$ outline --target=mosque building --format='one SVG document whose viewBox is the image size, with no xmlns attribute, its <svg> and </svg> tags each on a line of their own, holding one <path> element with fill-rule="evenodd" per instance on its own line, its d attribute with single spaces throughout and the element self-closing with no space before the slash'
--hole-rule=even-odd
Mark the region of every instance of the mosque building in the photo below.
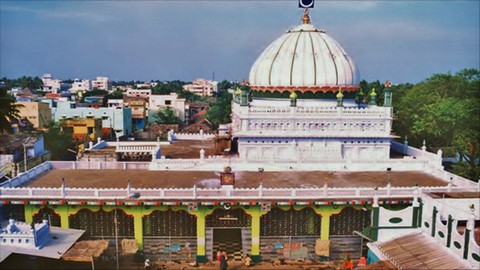
<svg viewBox="0 0 480 270">
<path fill-rule="evenodd" d="M 214 261 L 217 251 L 226 250 L 231 260 L 241 260 L 248 253 L 254 261 L 295 260 L 300 259 L 339 260 L 348 252 L 353 258 L 368 257 L 368 261 L 389 260 L 399 268 L 408 265 L 390 252 L 393 240 L 400 247 L 404 236 L 422 241 L 419 245 L 431 245 L 435 248 L 424 261 L 448 260 L 450 267 L 477 269 L 480 263 L 479 245 L 473 231 L 478 230 L 479 184 L 445 171 L 442 165 L 442 153 L 429 153 L 425 146 L 419 149 L 394 141 L 391 132 L 393 118 L 391 89 L 387 83 L 383 106 L 377 106 L 375 90 L 363 94 L 359 88 L 359 72 L 352 59 L 334 39 L 313 25 L 306 8 L 300 25 L 289 30 L 269 45 L 254 63 L 250 71 L 249 86 L 235 91 L 232 106 L 231 135 L 234 155 L 215 156 L 206 144 L 214 144 L 202 134 L 178 135 L 186 141 L 155 142 L 155 146 L 133 141 L 97 143 L 132 152 L 154 151 L 151 162 L 87 161 L 49 161 L 0 185 L 0 202 L 3 215 L 28 223 L 48 217 L 52 226 L 85 230 L 84 239 L 134 239 L 146 259 L 167 261 L 193 260 L 199 263 Z"/>
<path fill-rule="evenodd" d="M 383 107 L 376 106 L 375 91 L 368 93 L 371 97 L 369 104 L 363 104 L 363 93 L 357 93 L 359 89 L 359 72 L 351 58 L 338 43 L 325 32 L 311 24 L 307 9 L 304 15 L 302 24 L 288 31 L 269 45 L 261 54 L 251 68 L 249 82 L 253 93 L 237 91 L 233 111 L 232 121 L 233 134 L 238 140 L 238 150 L 241 158 L 253 161 L 292 161 L 351 160 L 385 160 L 389 158 L 392 120 L 391 91 L 388 87 Z M 355 102 L 356 93 L 360 97 L 360 102 Z M 246 95 L 252 95 L 252 100 Z"/>
</svg>

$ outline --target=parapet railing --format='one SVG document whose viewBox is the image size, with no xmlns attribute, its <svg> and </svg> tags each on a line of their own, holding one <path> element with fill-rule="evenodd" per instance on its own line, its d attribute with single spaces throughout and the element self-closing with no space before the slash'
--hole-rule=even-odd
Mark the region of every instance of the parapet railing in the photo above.
<svg viewBox="0 0 480 270">
<path fill-rule="evenodd" d="M 333 188 L 326 186 L 322 188 L 265 188 L 260 185 L 258 188 L 235 188 L 231 189 L 217 188 L 197 188 L 195 184 L 192 188 L 180 188 L 140 189 L 129 186 L 126 188 L 71 188 L 63 186 L 56 188 L 38 188 L 4 187 L 0 188 L 0 199 L 70 199 L 93 200 L 125 199 L 130 198 L 134 195 L 142 200 L 173 200 L 178 201 L 204 199 L 225 200 L 239 199 L 274 200 L 305 200 L 328 199 L 342 200 L 343 199 L 360 199 L 367 200 L 375 197 L 386 199 L 413 198 L 416 190 L 420 194 L 424 192 L 445 192 L 455 190 L 464 191 L 465 189 L 448 186 L 414 187 L 391 187 L 391 186 L 376 188 Z"/>
</svg>

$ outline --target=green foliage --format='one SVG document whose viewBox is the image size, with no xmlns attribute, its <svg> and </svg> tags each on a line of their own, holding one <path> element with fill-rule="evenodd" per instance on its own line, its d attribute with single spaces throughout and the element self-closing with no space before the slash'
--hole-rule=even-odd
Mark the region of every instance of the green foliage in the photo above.
<svg viewBox="0 0 480 270">
<path fill-rule="evenodd" d="M 239 86 L 224 81 L 219 83 L 218 90 L 219 92 L 217 97 L 212 99 L 208 100 L 210 107 L 206 114 L 206 118 L 217 128 L 221 124 L 231 123 L 231 104 L 233 95 L 227 92 L 228 88 Z"/>
<path fill-rule="evenodd" d="M 156 122 L 160 124 L 177 124 L 181 125 L 182 123 L 181 119 L 177 116 L 175 111 L 170 107 L 165 107 L 153 114 L 155 121 Z"/>
<path fill-rule="evenodd" d="M 10 124 L 10 120 L 20 117 L 18 108 L 24 105 L 15 104 L 14 98 L 7 94 L 6 88 L 2 87 L 0 89 L 0 134 L 9 133 L 14 133 Z"/>
<path fill-rule="evenodd" d="M 436 74 L 414 86 L 408 85 L 393 89 L 394 97 L 394 107 L 396 119 L 393 126 L 394 132 L 402 137 L 408 135 L 410 144 L 419 147 L 424 139 L 430 147 L 452 147 L 460 157 L 460 162 L 454 166 L 454 172 L 473 180 L 478 180 L 480 171 L 479 162 L 480 158 L 479 151 L 480 138 L 479 134 L 480 128 L 480 71 L 473 69 L 467 69 L 454 74 Z"/>
<path fill-rule="evenodd" d="M 51 160 L 75 160 L 75 154 L 68 150 L 69 149 L 75 151 L 76 145 L 72 138 L 72 134 L 69 130 L 64 130 L 58 125 L 53 125 L 53 123 L 47 131 L 41 131 L 44 138 L 45 145 L 45 149 L 51 153 Z M 77 142 L 80 144 L 81 142 Z"/>
<path fill-rule="evenodd" d="M 183 87 L 186 83 L 182 81 L 176 80 L 168 82 L 159 82 L 156 86 L 152 88 L 152 94 L 157 95 L 167 95 L 173 92 L 179 93 L 183 91 Z"/>
<path fill-rule="evenodd" d="M 27 87 L 33 90 L 40 89 L 44 86 L 42 81 L 39 77 L 35 77 L 23 76 L 22 77 L 15 79 L 8 79 L 4 77 L 0 79 L 0 81 L 4 82 L 7 90 L 13 87 L 20 87 L 22 88 Z"/>
<path fill-rule="evenodd" d="M 108 99 L 123 99 L 123 96 L 124 92 L 120 91 L 115 91 L 111 93 L 110 93 L 107 95 Z"/>
</svg>

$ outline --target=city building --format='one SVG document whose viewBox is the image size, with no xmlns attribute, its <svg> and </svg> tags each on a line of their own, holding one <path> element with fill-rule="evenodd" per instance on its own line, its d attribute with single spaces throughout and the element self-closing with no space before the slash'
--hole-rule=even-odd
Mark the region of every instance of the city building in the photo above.
<svg viewBox="0 0 480 270">
<path fill-rule="evenodd" d="M 92 89 L 92 84 L 90 80 L 83 79 L 74 79 L 74 81 L 71 86 L 70 90 L 71 92 L 86 91 L 91 91 Z"/>
<path fill-rule="evenodd" d="M 150 89 L 127 89 L 126 94 L 127 96 L 132 97 L 144 98 L 144 99 L 148 100 L 149 98 L 152 94 L 152 90 Z"/>
<path fill-rule="evenodd" d="M 43 90 L 44 92 L 53 93 L 57 93 L 61 90 L 62 82 L 61 80 L 57 79 L 53 79 L 52 75 L 50 74 L 44 74 L 42 77 L 43 86 Z"/>
<path fill-rule="evenodd" d="M 150 115 L 166 107 L 171 107 L 175 111 L 177 116 L 185 123 L 186 119 L 185 116 L 186 108 L 186 104 L 185 99 L 179 98 L 177 93 L 171 93 L 168 95 L 151 95 L 149 98 L 149 119 L 151 119 Z"/>
<path fill-rule="evenodd" d="M 99 108 L 91 107 L 77 107 L 75 103 L 67 102 L 58 102 L 55 108 L 52 109 L 53 113 L 53 118 L 55 122 L 59 122 L 61 119 L 74 118 L 84 118 L 93 117 L 102 119 L 103 138 L 118 138 L 131 135 L 133 131 L 132 124 L 132 110 L 129 108 L 117 108 L 97 107 Z"/>
<path fill-rule="evenodd" d="M 15 134 L 3 134 L 0 138 L 0 180 L 6 175 L 12 177 L 18 175 L 21 170 L 23 172 L 38 165 L 48 160 L 50 156 L 49 152 L 44 149 L 44 138 L 41 136 L 23 133 L 17 133 Z"/>
<path fill-rule="evenodd" d="M 188 91 L 201 96 L 203 97 L 208 96 L 214 96 L 218 91 L 217 87 L 218 83 L 217 81 L 213 81 L 204 79 L 197 79 L 192 82 L 192 84 L 187 84 L 183 86 L 184 91 Z"/>
<path fill-rule="evenodd" d="M 145 129 L 147 121 L 147 106 L 148 102 L 145 98 L 141 97 L 129 96 L 124 96 L 123 102 L 124 106 L 131 109 L 132 113 L 132 121 L 133 121 L 132 125 L 134 129 L 134 131 L 142 131 Z"/>
<path fill-rule="evenodd" d="M 94 118 L 94 116 L 88 116 L 85 118 L 66 118 L 60 120 L 60 124 L 65 130 L 69 130 L 72 134 L 72 136 L 77 142 L 78 147 L 78 152 L 82 153 L 87 145 L 91 142 L 96 142 L 98 138 L 108 139 L 110 137 L 104 137 L 101 118 Z"/>
<path fill-rule="evenodd" d="M 92 89 L 100 89 L 109 91 L 112 90 L 112 84 L 111 80 L 107 77 L 96 77 L 96 80 L 93 80 L 92 83 Z"/>
<path fill-rule="evenodd" d="M 47 103 L 37 102 L 16 102 L 20 105 L 18 108 L 21 118 L 25 117 L 32 123 L 34 128 L 39 129 L 44 129 L 50 126 L 52 122 L 52 115 L 50 107 Z"/>
</svg>

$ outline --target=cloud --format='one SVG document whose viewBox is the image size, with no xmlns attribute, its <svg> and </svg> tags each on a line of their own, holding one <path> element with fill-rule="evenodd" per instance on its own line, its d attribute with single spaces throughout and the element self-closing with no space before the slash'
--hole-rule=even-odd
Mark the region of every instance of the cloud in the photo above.
<svg viewBox="0 0 480 270">
<path fill-rule="evenodd" d="M 100 12 L 99 9 L 87 9 L 80 7 L 72 7 L 56 5 L 48 8 L 42 7 L 32 7 L 24 5 L 8 5 L 6 6 L 1 6 L 0 12 L 5 13 L 24 13 L 40 17 L 41 18 L 48 18 L 64 20 L 71 20 L 88 22 L 95 23 L 101 23 L 113 20 L 116 18 L 108 14 L 108 12 Z"/>
<path fill-rule="evenodd" d="M 379 6 L 379 1 L 324 1 L 319 1 L 316 6 L 316 8 L 322 8 L 324 7 L 328 9 L 336 9 L 344 11 L 347 10 L 362 12 L 367 12 L 371 11 L 375 9 Z"/>
</svg>

